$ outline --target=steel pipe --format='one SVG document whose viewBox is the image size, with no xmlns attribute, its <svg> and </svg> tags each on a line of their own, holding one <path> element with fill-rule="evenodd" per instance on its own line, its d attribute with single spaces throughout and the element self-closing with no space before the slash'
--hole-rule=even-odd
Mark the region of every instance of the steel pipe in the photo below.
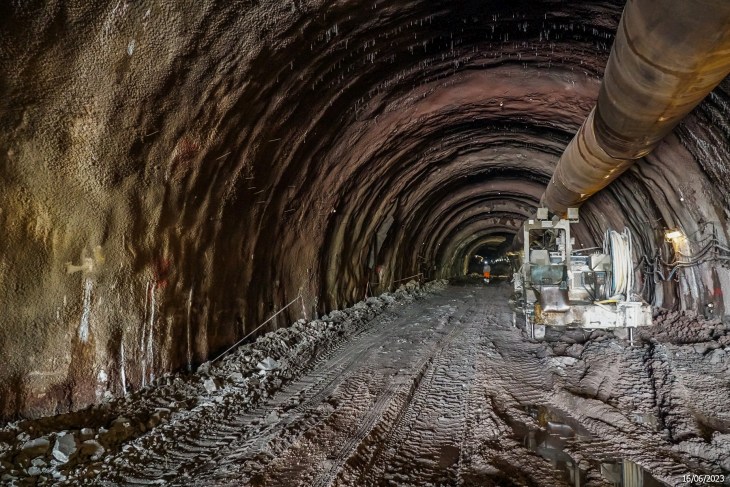
<svg viewBox="0 0 730 487">
<path fill-rule="evenodd" d="M 563 153 L 541 202 L 556 214 L 563 216 L 567 208 L 577 206 L 611 182 L 631 166 L 634 161 L 650 153 L 667 134 L 713 89 L 730 73 L 730 0 L 629 0 L 625 7 L 601 85 L 597 104 Z"/>
</svg>

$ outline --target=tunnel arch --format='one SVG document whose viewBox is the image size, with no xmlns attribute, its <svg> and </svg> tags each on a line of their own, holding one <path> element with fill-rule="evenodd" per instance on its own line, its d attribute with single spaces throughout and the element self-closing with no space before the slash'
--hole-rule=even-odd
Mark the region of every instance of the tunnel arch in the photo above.
<svg viewBox="0 0 730 487">
<path fill-rule="evenodd" d="M 20 398 L 0 404 L 3 417 L 75 409 L 98 400 L 97 391 L 121 394 L 119 383 L 99 383 L 99 372 L 127 366 L 130 388 L 140 388 L 161 374 L 203 362 L 245 336 L 262 321 L 298 296 L 303 299 L 272 322 L 273 328 L 361 300 L 378 264 L 384 267 L 382 290 L 401 278 L 436 267 L 435 278 L 460 273 L 464 255 L 484 237 L 496 233 L 513 234 L 536 206 L 562 151 L 594 105 L 623 3 L 608 1 L 415 1 L 371 3 L 306 1 L 170 5 L 148 2 L 34 7 L 12 3 L 0 7 L 0 82 L 6 95 L 0 103 L 1 158 L 0 221 L 8 231 L 0 246 L 0 292 L 7 309 L 0 331 L 0 349 L 8 364 L 0 375 L 0 397 L 22 385 Z M 727 246 L 730 182 L 730 85 L 726 79 L 654 152 L 584 205 L 576 238 L 587 246 L 598 243 L 607 227 L 634 231 L 637 252 L 670 260 L 675 254 L 661 236 L 666 227 L 680 227 L 699 241 L 712 233 Z M 705 263 L 680 274 L 678 282 L 647 276 L 643 295 L 659 306 L 726 310 L 730 279 L 723 265 Z"/>
</svg>

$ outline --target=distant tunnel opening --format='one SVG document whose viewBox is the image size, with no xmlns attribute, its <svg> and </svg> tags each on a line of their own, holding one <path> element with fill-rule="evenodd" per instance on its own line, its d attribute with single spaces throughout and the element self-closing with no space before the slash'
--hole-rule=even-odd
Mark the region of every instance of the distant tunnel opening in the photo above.
<svg viewBox="0 0 730 487">
<path fill-rule="evenodd" d="M 512 244 L 513 235 L 509 234 L 494 234 L 486 237 L 480 242 L 478 247 L 467 254 L 468 261 L 468 265 L 466 274 L 482 274 L 485 264 L 490 265 L 490 271 L 493 275 L 506 276 L 511 275 L 510 259 L 506 255 Z"/>
</svg>

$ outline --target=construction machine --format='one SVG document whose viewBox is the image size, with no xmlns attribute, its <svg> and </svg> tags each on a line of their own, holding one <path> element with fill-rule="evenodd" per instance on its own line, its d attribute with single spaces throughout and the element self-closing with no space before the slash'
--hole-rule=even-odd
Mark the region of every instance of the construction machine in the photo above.
<svg viewBox="0 0 730 487">
<path fill-rule="evenodd" d="M 627 228 L 622 232 L 607 230 L 602 247 L 590 249 L 573 249 L 574 240 L 571 236 L 571 226 L 579 221 L 578 208 L 567 209 L 567 218 L 549 218 L 548 208 L 538 208 L 537 218 L 528 220 L 523 227 L 524 246 L 520 269 L 512 275 L 517 301 L 524 314 L 526 327 L 531 336 L 538 339 L 544 338 L 546 327 L 571 327 L 589 329 L 628 329 L 629 338 L 633 341 L 633 328 L 640 326 L 649 326 L 652 322 L 652 307 L 633 292 L 634 280 L 631 233 Z"/>
</svg>

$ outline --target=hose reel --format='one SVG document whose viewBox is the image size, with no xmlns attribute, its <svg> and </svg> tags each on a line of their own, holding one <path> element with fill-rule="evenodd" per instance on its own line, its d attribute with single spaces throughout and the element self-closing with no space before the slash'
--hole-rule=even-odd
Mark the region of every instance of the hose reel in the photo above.
<svg viewBox="0 0 730 487">
<path fill-rule="evenodd" d="M 611 263 L 612 273 L 610 299 L 623 300 L 630 300 L 630 294 L 633 290 L 634 282 L 632 255 L 632 240 L 630 231 L 626 228 L 622 233 L 614 230 L 607 230 L 604 239 L 604 253 L 611 255 Z"/>
</svg>

